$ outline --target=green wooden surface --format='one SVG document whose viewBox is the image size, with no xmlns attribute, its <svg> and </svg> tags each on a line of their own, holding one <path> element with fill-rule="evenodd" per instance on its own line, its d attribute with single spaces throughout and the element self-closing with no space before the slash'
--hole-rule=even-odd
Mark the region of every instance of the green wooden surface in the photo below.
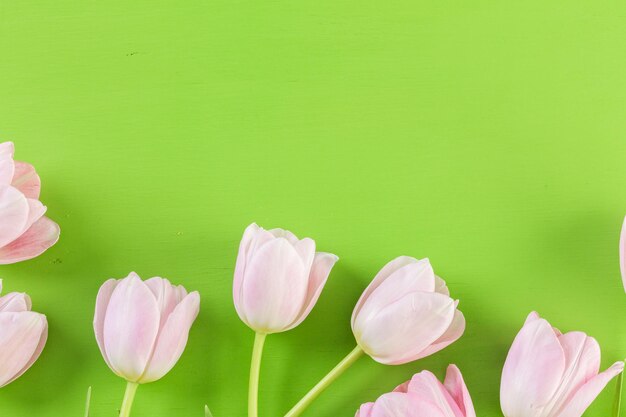
<svg viewBox="0 0 626 417">
<path fill-rule="evenodd" d="M 0 139 L 16 142 L 17 158 L 35 164 L 43 180 L 42 200 L 62 229 L 61 242 L 38 259 L 0 268 L 6 290 L 27 291 L 50 322 L 50 340 L 38 363 L 20 379 L 0 391 L 0 414 L 4 417 L 82 416 L 87 386 L 93 385 L 91 417 L 115 417 L 125 386 L 101 360 L 91 326 L 95 295 L 103 280 L 136 271 L 144 278 L 159 274 L 202 293 L 202 308 L 181 361 L 167 377 L 139 389 L 133 416 L 202 416 L 206 402 L 216 417 L 244 416 L 252 332 L 240 322 L 232 305 L 231 285 L 238 240 L 252 220 L 266 227 L 284 227 L 317 240 L 319 249 L 341 256 L 314 311 L 298 329 L 268 338 L 260 389 L 262 417 L 279 417 L 354 345 L 348 319 L 360 293 L 381 266 L 397 255 L 428 256 L 460 302 L 469 324 L 462 340 L 432 357 L 400 367 L 387 367 L 363 358 L 310 408 L 308 416 L 352 416 L 360 403 L 377 397 L 423 368 L 442 374 L 448 362 L 460 365 L 481 417 L 499 416 L 499 377 L 507 349 L 529 310 L 535 309 L 563 330 L 581 329 L 598 338 L 603 350 L 603 366 L 626 356 L 626 302 L 619 276 L 616 242 L 626 206 L 626 48 L 626 3 L 615 1 L 440 2 L 390 1 L 180 1 L 5 0 L 0 3 Z M 610 413 L 613 383 L 585 415 L 603 417 Z"/>
</svg>

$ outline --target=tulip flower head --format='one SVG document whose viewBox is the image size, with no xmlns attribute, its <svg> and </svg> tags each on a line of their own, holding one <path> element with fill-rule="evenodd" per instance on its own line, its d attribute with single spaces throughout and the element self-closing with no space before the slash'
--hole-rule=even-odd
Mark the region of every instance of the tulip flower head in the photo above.
<svg viewBox="0 0 626 417">
<path fill-rule="evenodd" d="M 465 327 L 465 320 L 463 315 L 457 308 L 459 302 L 451 298 L 445 282 L 435 274 L 428 259 L 418 260 L 412 257 L 402 256 L 393 260 L 383 267 L 361 296 L 353 312 L 351 324 L 357 342 L 364 352 L 380 363 L 395 365 L 410 362 L 430 355 L 444 348 L 455 341 L 463 334 Z"/>
<path fill-rule="evenodd" d="M 0 297 L 0 387 L 7 385 L 16 379 L 29 369 L 41 354 L 47 340 L 48 328 L 46 317 L 42 314 L 31 311 L 31 301 L 29 295 L 14 292 Z M 0 293 L 2 288 L 2 283 L 0 279 Z"/>
<path fill-rule="evenodd" d="M 13 160 L 14 146 L 12 142 L 0 143 L 0 264 L 9 264 L 33 258 L 39 255 L 57 242 L 60 232 L 59 226 L 55 222 L 44 216 L 47 208 L 39 201 L 40 187 L 41 189 L 40 179 L 32 165 L 26 163 Z"/>
<path fill-rule="evenodd" d="M 330 272 L 338 257 L 330 253 L 316 252 L 315 241 L 309 238 L 299 239 L 291 232 L 281 229 L 266 230 L 252 223 L 245 231 L 239 248 L 234 275 L 233 295 L 235 307 L 241 320 L 258 333 L 266 334 L 286 331 L 300 324 L 308 315 L 320 296 Z"/>
<path fill-rule="evenodd" d="M 199 311 L 200 296 L 196 291 L 189 293 L 181 286 L 172 285 L 167 279 L 156 277 L 143 281 L 133 272 L 124 279 L 110 279 L 101 286 L 97 298 L 94 320 L 94 329 L 99 348 L 107 364 L 114 373 L 130 382 L 142 384 L 160 379 L 174 366 L 182 354 L 187 342 L 189 331 Z"/>
<path fill-rule="evenodd" d="M 600 362 L 600 348 L 596 340 L 582 332 L 574 331 L 563 334 L 535 312 L 531 312 L 510 348 L 503 370 L 500 393 L 501 408 L 505 417 L 580 417 L 611 379 L 623 371 L 624 362 L 616 362 L 604 372 L 599 372 Z"/>
<path fill-rule="evenodd" d="M 357 412 L 355 417 L 476 417 L 471 398 L 460 371 L 455 365 L 450 365 L 447 370 L 445 380 L 443 384 L 429 371 L 423 371 L 413 376 L 411 380 L 397 387 L 393 392 L 382 395 L 374 402 L 363 404 Z"/>
</svg>

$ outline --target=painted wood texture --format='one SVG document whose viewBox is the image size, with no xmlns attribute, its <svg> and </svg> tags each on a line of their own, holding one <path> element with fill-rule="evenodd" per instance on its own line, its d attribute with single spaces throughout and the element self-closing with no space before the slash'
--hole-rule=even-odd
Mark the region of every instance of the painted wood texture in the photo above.
<svg viewBox="0 0 626 417">
<path fill-rule="evenodd" d="M 508 348 L 528 312 L 535 309 L 563 330 L 583 330 L 597 337 L 603 349 L 603 367 L 626 356 L 626 300 L 619 277 L 617 241 L 626 206 L 626 96 L 625 3 L 613 1 L 442 2 L 386 1 L 120 1 L 36 0 L 0 2 L 0 139 L 16 142 L 18 159 L 34 163 L 43 179 L 42 200 L 62 229 L 61 242 L 39 259 L 0 268 L 6 291 L 28 291 L 36 309 L 49 315 L 50 341 L 38 363 L 19 380 L 0 391 L 0 414 L 4 417 L 81 415 L 87 386 L 92 386 L 92 417 L 116 416 L 125 386 L 102 361 L 91 328 L 95 296 L 102 281 L 136 271 L 145 278 L 158 274 L 202 293 L 202 309 L 180 363 L 161 381 L 139 388 L 134 416 L 201 416 L 206 402 L 216 417 L 244 416 L 248 367 L 254 335 L 239 320 L 232 305 L 231 282 L 238 241 L 244 228 L 253 220 L 266 227 L 280 226 L 317 239 L 319 249 L 341 256 L 316 309 L 298 329 L 268 338 L 261 373 L 261 416 L 279 416 L 354 346 L 348 320 L 359 294 L 382 265 L 398 254 L 430 258 L 438 274 L 447 280 L 469 322 L 462 340 L 432 357 L 400 367 L 386 367 L 363 358 L 310 408 L 308 416 L 352 416 L 360 403 L 371 400 L 424 368 L 441 375 L 449 362 L 462 369 L 481 417 L 499 416 L 499 375 Z M 600 417 L 609 414 L 613 383 L 585 415 Z"/>
</svg>

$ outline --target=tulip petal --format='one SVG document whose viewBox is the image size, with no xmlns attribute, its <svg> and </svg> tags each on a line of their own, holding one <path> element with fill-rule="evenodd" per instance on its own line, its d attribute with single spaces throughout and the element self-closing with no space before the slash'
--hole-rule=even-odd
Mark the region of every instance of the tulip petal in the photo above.
<svg viewBox="0 0 626 417">
<path fill-rule="evenodd" d="M 240 317 L 244 318 L 242 309 L 240 309 L 241 299 L 241 290 L 244 272 L 247 259 L 247 253 L 252 242 L 259 228 L 254 222 L 245 229 L 242 239 L 241 239 L 234 272 L 233 291 L 233 298 L 236 310 Z"/>
<path fill-rule="evenodd" d="M 558 337 L 559 341 L 563 349 L 565 357 L 565 369 L 558 389 L 549 404 L 544 407 L 548 415 L 558 415 L 560 410 L 566 405 L 580 388 L 583 385 L 589 380 L 598 374 L 600 363 L 600 348 L 596 340 L 588 336 L 582 332 L 569 332 Z"/>
<path fill-rule="evenodd" d="M 370 417 L 374 404 L 373 402 L 369 402 L 369 403 L 362 404 L 359 409 L 356 413 L 355 417 Z"/>
<path fill-rule="evenodd" d="M 255 254 L 261 247 L 270 242 L 276 240 L 276 238 L 273 234 L 266 230 L 261 227 L 256 226 L 256 230 L 246 252 L 246 258 L 245 267 L 250 264 Z"/>
<path fill-rule="evenodd" d="M 23 162 L 15 161 L 15 171 L 11 183 L 12 186 L 16 188 L 28 198 L 34 199 L 38 199 L 40 195 L 41 185 L 40 178 L 36 172 L 35 168 L 30 164 Z"/>
<path fill-rule="evenodd" d="M 28 198 L 27 200 L 29 207 L 29 213 L 27 222 L 24 228 L 24 232 L 29 228 L 46 213 L 47 207 L 38 200 Z"/>
<path fill-rule="evenodd" d="M 4 185 L 0 187 L 0 247 L 5 246 L 19 237 L 25 231 L 29 216 L 29 205 L 25 196 L 14 187 Z"/>
<path fill-rule="evenodd" d="M 378 398 L 371 410 L 370 417 L 447 417 L 436 405 L 422 399 L 416 395 L 397 393 L 392 392 L 385 394 Z"/>
<path fill-rule="evenodd" d="M 448 288 L 444 280 L 438 276 L 436 274 L 435 277 L 435 292 L 449 296 L 450 296 L 450 293 Z"/>
<path fill-rule="evenodd" d="M 409 264 L 397 269 L 382 282 L 370 293 L 369 298 L 364 301 L 358 313 L 358 320 L 366 320 L 371 317 L 383 308 L 395 302 L 409 293 L 414 292 L 427 292 L 432 293 L 435 289 L 435 276 L 432 268 L 427 258 L 419 261 Z"/>
<path fill-rule="evenodd" d="M 0 365 L 0 387 L 4 386 L 12 381 L 22 374 L 33 363 L 38 350 L 42 337 L 47 326 L 45 316 L 38 313 L 26 311 L 28 312 L 6 312 L 0 313 Z"/>
<path fill-rule="evenodd" d="M 612 378 L 616 376 L 624 370 L 624 362 L 615 362 L 610 368 L 594 377 L 584 384 L 573 396 L 573 397 L 560 413 L 555 417 L 581 417 L 584 412 L 600 393 Z"/>
<path fill-rule="evenodd" d="M 421 292 L 412 292 L 399 300 L 381 309 L 374 315 L 366 320 L 360 313 L 353 328 L 358 343 L 364 351 L 377 361 L 384 364 L 400 364 L 412 361 L 426 348 L 436 340 L 448 329 L 453 319 L 455 309 L 454 300 L 442 294 Z"/>
<path fill-rule="evenodd" d="M 12 292 L 0 298 L 0 312 L 18 312 L 29 311 L 32 305 L 30 297 L 27 294 L 23 293 Z"/>
<path fill-rule="evenodd" d="M 174 310 L 180 301 L 178 292 L 176 287 L 173 286 L 169 280 L 159 277 L 153 277 L 144 282 L 146 286 L 150 289 L 155 297 L 160 313 L 160 328 L 163 328 L 167 320 L 167 319 Z"/>
<path fill-rule="evenodd" d="M 284 330 L 296 319 L 301 310 L 305 300 L 308 283 L 308 274 L 305 270 L 300 257 L 291 244 L 285 238 L 277 238 L 265 244 L 258 249 L 245 271 L 242 290 L 243 294 L 243 304 L 248 325 L 254 329 L 269 333 Z"/>
<path fill-rule="evenodd" d="M 315 251 L 316 246 L 314 241 L 309 238 L 305 238 L 292 245 L 301 258 L 305 271 L 310 271 L 313 263 L 316 252 Z"/>
<path fill-rule="evenodd" d="M 39 357 L 43 351 L 48 337 L 48 327 L 47 320 L 45 315 L 40 315 L 44 323 L 44 326 L 39 339 L 39 342 L 32 355 L 28 362 L 24 366 L 13 378 L 11 381 L 7 382 L 7 384 L 13 381 L 19 377 L 27 371 L 34 363 Z"/>
<path fill-rule="evenodd" d="M 464 417 L 476 417 L 476 415 L 471 397 L 468 390 L 461 373 L 457 366 L 453 365 L 449 365 L 447 369 L 444 385 L 458 406 L 461 412 Z"/>
<path fill-rule="evenodd" d="M 4 142 L 0 144 L 0 185 L 10 185 L 14 175 L 14 163 L 13 159 L 14 151 L 14 144 L 11 142 Z"/>
<path fill-rule="evenodd" d="M 309 279 L 307 293 L 303 309 L 298 318 L 286 330 L 290 329 L 298 325 L 307 317 L 319 298 L 332 268 L 339 258 L 335 255 L 330 253 L 318 252 L 315 255 Z"/>
<path fill-rule="evenodd" d="M 59 239 L 60 231 L 58 224 L 46 217 L 41 217 L 25 232 L 21 236 L 5 246 L 0 248 L 0 264 L 9 264 L 33 258 L 38 256 L 56 243 Z"/>
<path fill-rule="evenodd" d="M 160 314 L 156 300 L 152 292 L 136 274 L 132 273 L 127 279 L 122 280 L 118 283 L 110 297 L 104 320 L 103 336 L 105 351 L 114 372 L 129 381 L 136 382 L 145 370 L 154 347 L 159 329 Z"/>
<path fill-rule="evenodd" d="M 108 366 L 113 370 L 113 366 L 109 362 L 104 344 L 104 322 L 110 299 L 114 290 L 119 282 L 119 280 L 113 279 L 108 279 L 100 288 L 97 295 L 95 311 L 93 324 L 96 340 L 103 357 Z"/>
<path fill-rule="evenodd" d="M 422 371 L 412 377 L 407 388 L 407 393 L 416 395 L 423 401 L 427 401 L 437 406 L 443 413 L 447 417 L 464 417 L 458 405 L 450 394 L 446 389 L 432 373 L 428 371 Z"/>
<path fill-rule="evenodd" d="M 624 286 L 624 291 L 626 291 L 626 216 L 622 225 L 622 233 L 620 234 L 619 245 L 619 262 L 620 270 L 622 273 L 622 283 Z"/>
<path fill-rule="evenodd" d="M 532 317 L 524 325 L 516 337 L 510 349 L 503 369 L 500 393 L 501 407 L 505 416 L 522 416 L 529 417 L 542 415 L 542 407 L 552 398 L 560 383 L 565 367 L 565 356 L 557 337 L 549 323 L 545 320 Z"/>
<path fill-rule="evenodd" d="M 455 310 L 452 322 L 444 334 L 420 353 L 416 359 L 420 359 L 431 355 L 443 349 L 456 341 L 463 335 L 466 324 L 463 313 L 457 309 Z"/>
<path fill-rule="evenodd" d="M 179 359 L 183 352 L 187 343 L 189 331 L 199 312 L 200 298 L 198 292 L 194 291 L 185 297 L 175 308 L 168 318 L 159 335 L 153 355 L 143 376 L 141 377 L 139 382 L 144 383 L 151 382 L 159 379 L 169 372 Z"/>
<path fill-rule="evenodd" d="M 360 297 L 353 311 L 351 322 L 353 327 L 358 313 L 359 313 L 363 305 L 373 292 L 393 273 L 404 266 L 418 262 L 418 260 L 412 257 L 404 256 L 400 256 L 387 263 L 377 274 Z"/>
<path fill-rule="evenodd" d="M 286 239 L 294 246 L 298 243 L 299 239 L 293 233 L 288 230 L 287 230 L 280 228 L 274 228 L 267 231 L 272 234 L 274 237 L 279 238 L 281 237 Z"/>
<path fill-rule="evenodd" d="M 233 298 L 236 310 L 240 318 L 245 322 L 247 322 L 244 309 L 242 307 L 243 303 L 242 294 L 242 289 L 245 271 L 256 249 L 274 238 L 272 234 L 264 230 L 254 223 L 252 223 L 245 230 L 239 247 L 234 274 L 233 291 Z"/>
</svg>

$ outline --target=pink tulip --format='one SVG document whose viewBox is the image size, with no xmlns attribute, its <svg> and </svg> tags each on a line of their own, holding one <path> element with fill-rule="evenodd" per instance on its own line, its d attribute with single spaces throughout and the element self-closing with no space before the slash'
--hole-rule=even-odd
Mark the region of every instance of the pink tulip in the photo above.
<svg viewBox="0 0 626 417">
<path fill-rule="evenodd" d="M 501 407 L 505 417 L 580 417 L 610 380 L 623 371 L 624 362 L 616 362 L 604 372 L 599 373 L 600 359 L 600 348 L 596 340 L 584 333 L 575 331 L 563 334 L 535 312 L 531 312 L 512 344 L 503 369 L 500 393 Z"/>
<path fill-rule="evenodd" d="M 186 345 L 190 328 L 198 314 L 200 300 L 198 292 L 189 293 L 181 286 L 174 286 L 166 279 L 156 277 L 143 281 L 133 271 L 128 277 L 120 280 L 110 279 L 101 286 L 97 298 L 94 320 L 94 330 L 99 347 L 106 362 L 112 371 L 129 382 L 138 383 L 146 383 L 160 379 L 176 364 Z"/>
<path fill-rule="evenodd" d="M 0 387 L 7 385 L 16 379 L 32 366 L 41 354 L 47 339 L 48 327 L 45 315 L 31 311 L 31 301 L 29 296 L 23 293 L 13 293 L 0 297 Z M 2 288 L 2 283 L 0 279 L 0 293 Z"/>
<path fill-rule="evenodd" d="M 281 229 L 274 229 L 267 231 L 252 223 L 245 231 L 240 246 L 235 268 L 233 292 L 235 306 L 240 319 L 258 333 L 266 334 L 286 331 L 300 324 L 308 315 L 318 299 L 329 275 L 338 257 L 329 253 L 315 252 L 316 246 L 314 241 L 309 238 L 299 239 L 291 232 Z"/>
<path fill-rule="evenodd" d="M 624 222 L 622 225 L 622 232 L 620 236 L 619 243 L 619 263 L 620 269 L 622 273 L 622 282 L 624 285 L 624 291 L 626 291 L 626 218 L 624 218 Z"/>
<path fill-rule="evenodd" d="M 443 384 L 429 371 L 423 371 L 413 376 L 411 380 L 399 386 L 391 393 L 384 394 L 374 402 L 363 404 L 357 412 L 355 417 L 476 417 L 471 398 L 460 371 L 455 365 L 450 365 L 447 370 L 445 380 Z"/>
<path fill-rule="evenodd" d="M 364 352 L 380 363 L 395 365 L 410 362 L 430 355 L 444 348 L 455 341 L 464 333 L 465 321 L 463 314 L 457 309 L 458 302 L 451 298 L 445 283 L 442 279 L 435 275 L 428 259 L 417 260 L 403 255 L 388 263 L 377 275 L 361 296 L 353 312 L 352 319 L 352 329 L 358 344 Z"/>
<path fill-rule="evenodd" d="M 38 199 L 40 191 L 40 180 L 34 168 L 28 163 L 13 161 L 14 147 L 12 142 L 0 143 L 0 264 L 8 264 L 34 258 L 56 243 L 59 237 L 60 231 L 59 226 L 44 215 L 46 208 Z"/>
</svg>

